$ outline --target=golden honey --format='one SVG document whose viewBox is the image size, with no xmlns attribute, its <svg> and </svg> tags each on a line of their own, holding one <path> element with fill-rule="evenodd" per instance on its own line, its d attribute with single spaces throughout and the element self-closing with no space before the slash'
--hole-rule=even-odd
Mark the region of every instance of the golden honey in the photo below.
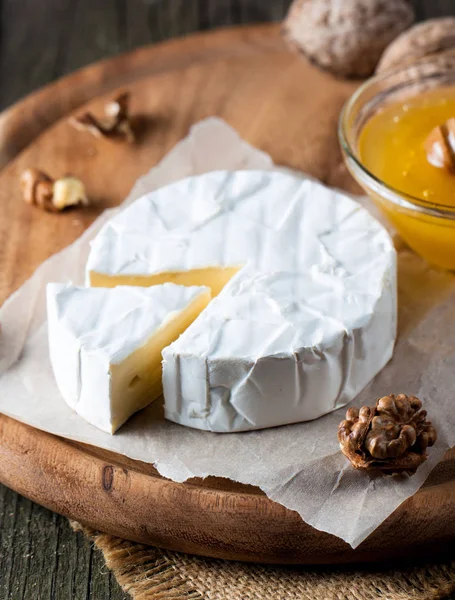
<svg viewBox="0 0 455 600">
<path fill-rule="evenodd" d="M 384 105 L 368 120 L 361 130 L 357 141 L 359 158 L 363 166 L 383 184 L 395 191 L 397 196 L 402 195 L 406 203 L 394 202 L 379 190 L 367 190 L 386 212 L 389 218 L 409 245 L 431 263 L 447 269 L 455 269 L 455 220 L 450 220 L 450 211 L 455 218 L 455 174 L 446 169 L 435 167 L 428 160 L 425 148 L 425 142 L 431 131 L 455 115 L 455 86 L 428 90 L 404 101 Z"/>
</svg>

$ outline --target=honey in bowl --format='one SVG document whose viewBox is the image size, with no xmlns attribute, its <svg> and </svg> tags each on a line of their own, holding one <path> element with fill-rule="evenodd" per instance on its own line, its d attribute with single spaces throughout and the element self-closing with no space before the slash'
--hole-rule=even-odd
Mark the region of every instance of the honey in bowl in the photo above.
<svg viewBox="0 0 455 600">
<path fill-rule="evenodd" d="M 434 156 L 433 145 L 435 133 L 447 132 L 444 125 L 455 117 L 455 85 L 424 90 L 417 95 L 384 104 L 373 113 L 358 132 L 356 141 L 357 159 L 362 166 L 360 170 L 346 158 L 352 173 L 385 212 L 400 234 L 413 249 L 434 265 L 448 269 L 455 269 L 455 150 L 455 120 L 451 121 L 454 129 L 453 136 L 454 148 L 436 146 L 436 150 L 448 153 L 447 164 L 443 164 L 440 156 Z M 373 178 L 361 175 L 363 167 Z"/>
<path fill-rule="evenodd" d="M 432 131 L 455 116 L 455 87 L 429 90 L 414 98 L 384 107 L 364 125 L 360 133 L 358 143 L 360 157 L 365 167 L 374 175 L 393 188 L 423 201 L 455 208 L 455 175 L 447 169 L 434 166 L 428 159 L 427 146 L 426 142 Z"/>
</svg>

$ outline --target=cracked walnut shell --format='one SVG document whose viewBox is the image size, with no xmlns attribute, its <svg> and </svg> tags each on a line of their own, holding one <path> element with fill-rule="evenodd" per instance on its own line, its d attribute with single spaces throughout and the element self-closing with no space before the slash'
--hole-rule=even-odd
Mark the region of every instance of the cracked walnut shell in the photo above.
<svg viewBox="0 0 455 600">
<path fill-rule="evenodd" d="M 340 423 L 338 430 L 338 437 L 342 451 L 356 468 L 394 473 L 405 472 L 413 473 L 427 458 L 427 448 L 435 443 L 437 436 L 435 428 L 426 418 L 427 414 L 418 398 L 402 394 L 396 395 L 392 394 L 378 399 L 375 407 L 349 408 L 346 414 L 346 420 Z"/>
<path fill-rule="evenodd" d="M 297 49 L 319 66 L 336 74 L 349 77 L 365 77 L 373 72 L 384 50 L 397 36 L 408 28 L 414 21 L 414 13 L 411 2 L 404 0 L 294 0 L 283 24 L 283 34 L 292 47 Z"/>
</svg>

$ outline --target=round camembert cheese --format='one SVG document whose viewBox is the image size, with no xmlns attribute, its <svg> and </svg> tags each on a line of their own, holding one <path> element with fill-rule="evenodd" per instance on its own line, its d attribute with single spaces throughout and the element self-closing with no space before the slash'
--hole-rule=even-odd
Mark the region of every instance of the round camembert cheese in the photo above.
<svg viewBox="0 0 455 600">
<path fill-rule="evenodd" d="M 207 285 L 216 297 L 176 341 L 163 350 L 163 381 L 166 418 L 187 426 L 219 432 L 246 431 L 314 419 L 350 402 L 391 358 L 396 334 L 396 252 L 387 231 L 362 207 L 347 196 L 311 180 L 275 171 L 243 171 L 235 172 L 215 172 L 183 180 L 142 197 L 108 222 L 93 241 L 87 268 L 88 285 L 108 287 L 121 284 L 147 286 L 170 281 L 185 285 Z"/>
</svg>

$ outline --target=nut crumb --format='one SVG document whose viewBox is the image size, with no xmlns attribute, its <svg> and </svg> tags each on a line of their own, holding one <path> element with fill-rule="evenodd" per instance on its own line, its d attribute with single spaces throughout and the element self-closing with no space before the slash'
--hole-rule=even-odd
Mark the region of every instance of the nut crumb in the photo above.
<svg viewBox="0 0 455 600">
<path fill-rule="evenodd" d="M 88 111 L 78 117 L 69 117 L 69 123 L 75 128 L 82 131 L 88 131 L 97 138 L 119 136 L 124 138 L 131 143 L 135 142 L 135 137 L 129 113 L 129 104 L 130 96 L 129 92 L 123 92 L 105 105 L 103 118 L 98 118 Z"/>
<path fill-rule="evenodd" d="M 73 176 L 65 176 L 54 180 L 45 173 L 34 168 L 31 168 L 24 171 L 21 176 L 20 183 L 24 199 L 27 204 L 34 205 L 48 212 L 60 212 L 66 208 L 71 206 L 82 205 L 87 206 L 89 203 L 82 181 Z"/>
<path fill-rule="evenodd" d="M 378 399 L 375 407 L 349 408 L 346 414 L 346 419 L 339 424 L 338 437 L 342 451 L 355 468 L 371 471 L 378 470 L 389 474 L 406 472 L 412 475 L 427 458 L 427 448 L 436 443 L 437 433 L 431 422 L 426 420 L 427 412 L 423 410 L 421 401 L 416 397 L 403 394 L 392 394 Z"/>
</svg>

